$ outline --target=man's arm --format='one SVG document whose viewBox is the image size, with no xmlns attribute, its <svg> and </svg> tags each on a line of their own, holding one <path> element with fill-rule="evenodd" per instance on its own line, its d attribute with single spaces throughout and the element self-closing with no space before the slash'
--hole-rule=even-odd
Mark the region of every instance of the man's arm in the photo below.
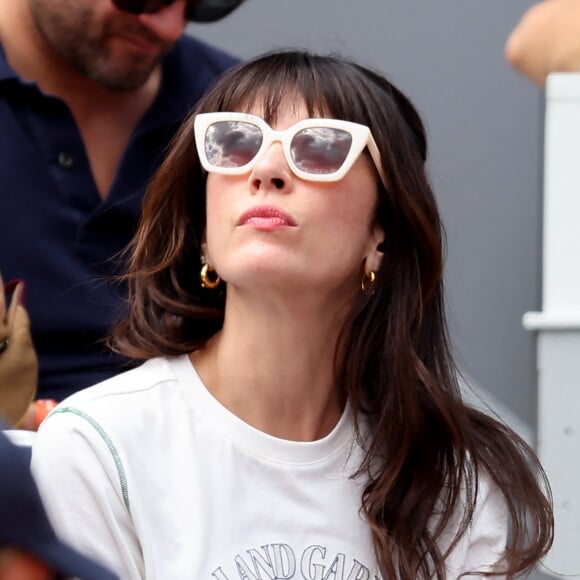
<svg viewBox="0 0 580 580">
<path fill-rule="evenodd" d="M 510 35 L 506 44 L 505 51 L 506 58 L 513 67 L 536 84 L 543 87 L 550 72 L 569 72 L 580 71 L 580 0 L 545 0 L 529 8 Z"/>
</svg>

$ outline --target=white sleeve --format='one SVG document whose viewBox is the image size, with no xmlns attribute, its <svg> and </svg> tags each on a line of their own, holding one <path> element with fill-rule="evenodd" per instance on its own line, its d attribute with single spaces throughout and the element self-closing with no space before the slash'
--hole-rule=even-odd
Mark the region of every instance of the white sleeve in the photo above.
<svg viewBox="0 0 580 580">
<path fill-rule="evenodd" d="M 124 580 L 141 580 L 145 577 L 143 559 L 130 512 L 126 475 L 124 471 L 122 458 L 116 443 L 97 421 L 80 410 L 68 407 L 55 412 L 44 422 L 35 439 L 32 455 L 32 471 L 49 516 L 59 536 L 80 551 L 101 562 L 115 572 Z"/>
<path fill-rule="evenodd" d="M 467 543 L 464 562 L 460 569 L 462 573 L 472 571 L 493 571 L 498 561 L 501 567 L 501 561 L 506 549 L 508 530 L 508 521 L 506 504 L 503 495 L 497 487 L 493 484 L 488 476 L 480 473 L 480 479 L 477 503 L 471 524 L 466 534 Z M 504 574 L 491 577 L 494 578 L 505 578 Z"/>
</svg>

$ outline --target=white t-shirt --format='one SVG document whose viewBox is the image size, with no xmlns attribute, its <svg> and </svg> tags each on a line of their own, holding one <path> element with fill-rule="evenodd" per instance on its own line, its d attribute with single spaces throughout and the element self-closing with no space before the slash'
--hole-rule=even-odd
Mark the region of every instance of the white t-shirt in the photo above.
<svg viewBox="0 0 580 580">
<path fill-rule="evenodd" d="M 262 580 L 285 579 L 326 580 L 374 580 L 379 577 L 369 529 L 359 512 L 363 482 L 350 477 L 364 457 L 354 439 L 351 413 L 348 408 L 330 435 L 315 442 L 292 442 L 272 437 L 246 424 L 217 401 L 204 386 L 187 356 L 155 359 L 64 400 L 41 426 L 33 448 L 32 468 L 51 519 L 63 539 L 115 570 L 122 580 Z M 484 479 L 480 484 L 477 509 L 470 528 L 447 562 L 448 578 L 457 578 L 461 572 L 496 562 L 506 542 L 506 519 L 502 496 Z"/>
</svg>

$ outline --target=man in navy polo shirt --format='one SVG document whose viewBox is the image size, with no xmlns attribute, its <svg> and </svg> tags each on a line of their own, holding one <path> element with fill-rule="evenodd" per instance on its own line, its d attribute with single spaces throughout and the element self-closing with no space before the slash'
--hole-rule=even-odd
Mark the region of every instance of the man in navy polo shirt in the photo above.
<svg viewBox="0 0 580 580">
<path fill-rule="evenodd" d="M 140 211 L 143 192 L 181 120 L 218 75 L 237 61 L 234 57 L 183 34 L 188 20 L 210 20 L 222 17 L 243 1 L 183 0 L 0 0 L 0 270 L 5 280 L 20 279 L 26 283 L 26 301 L 40 363 L 39 398 L 59 399 L 121 371 L 125 361 L 109 352 L 102 341 L 122 311 L 126 289 L 111 279 L 123 270 L 119 253 L 131 239 Z"/>
</svg>

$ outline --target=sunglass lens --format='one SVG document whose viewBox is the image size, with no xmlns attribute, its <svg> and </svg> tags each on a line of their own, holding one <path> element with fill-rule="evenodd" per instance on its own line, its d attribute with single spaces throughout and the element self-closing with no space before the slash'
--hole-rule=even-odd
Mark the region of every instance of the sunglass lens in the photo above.
<svg viewBox="0 0 580 580">
<path fill-rule="evenodd" d="M 113 0 L 114 5 L 119 9 L 133 14 L 154 13 L 158 11 L 163 7 L 172 4 L 176 0 Z"/>
<path fill-rule="evenodd" d="M 263 134 L 259 127 L 249 122 L 231 121 L 223 121 L 210 124 L 205 137 L 205 151 L 208 162 L 215 167 L 229 168 L 241 167 L 247 164 L 256 156 L 263 142 Z"/>
<path fill-rule="evenodd" d="M 346 131 L 340 129 L 324 127 L 314 127 L 300 130 L 292 140 L 290 149 L 293 161 L 299 169 L 307 173 L 320 174 L 331 174 L 337 172 L 346 160 L 352 144 L 352 136 Z"/>
</svg>

